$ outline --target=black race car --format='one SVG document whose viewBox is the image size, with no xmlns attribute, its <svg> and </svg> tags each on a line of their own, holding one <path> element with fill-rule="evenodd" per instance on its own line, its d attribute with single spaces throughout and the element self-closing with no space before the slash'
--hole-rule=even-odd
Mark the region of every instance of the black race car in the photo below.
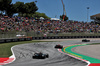
<svg viewBox="0 0 100 66">
<path fill-rule="evenodd" d="M 44 54 L 40 52 L 41 53 L 36 53 L 33 55 L 33 59 L 42 59 L 49 58 L 49 55 L 48 54 Z"/>
<path fill-rule="evenodd" d="M 64 48 L 63 47 L 63 46 L 58 44 L 58 45 L 55 46 L 55 48 L 60 49 Z"/>
<path fill-rule="evenodd" d="M 82 42 L 90 42 L 90 40 L 84 39 L 83 38 Z"/>
</svg>

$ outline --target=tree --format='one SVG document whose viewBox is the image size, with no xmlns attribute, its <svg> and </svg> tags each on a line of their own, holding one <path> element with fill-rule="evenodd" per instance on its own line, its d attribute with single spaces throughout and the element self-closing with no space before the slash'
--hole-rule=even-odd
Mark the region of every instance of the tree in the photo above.
<svg viewBox="0 0 100 66">
<path fill-rule="evenodd" d="M 33 14 L 33 17 L 38 18 L 42 17 L 47 19 L 51 19 L 44 13 L 35 12 L 37 13 Z"/>
<path fill-rule="evenodd" d="M 10 5 L 12 1 L 13 0 L 0 0 L 0 9 L 1 11 L 5 11 L 5 13 L 7 9 Z"/>
<path fill-rule="evenodd" d="M 0 0 L 0 11 L 3 11 L 4 9 L 3 4 L 3 0 Z"/>
<path fill-rule="evenodd" d="M 18 10 L 19 16 L 32 17 L 32 16 L 38 9 L 35 3 L 34 2 L 26 3 L 25 4 L 21 2 L 16 2 L 16 8 L 18 8 Z M 21 6 L 23 7 L 20 7 Z"/>
<path fill-rule="evenodd" d="M 26 13 L 30 14 L 31 13 L 35 13 L 38 9 L 35 3 L 33 2 L 29 2 L 31 3 L 25 3 Z"/>
<path fill-rule="evenodd" d="M 9 16 L 13 16 L 14 13 L 17 13 L 17 9 L 16 9 L 14 4 L 10 4 L 8 8 L 7 6 L 6 12 L 7 10 L 6 14 Z"/>
<path fill-rule="evenodd" d="M 64 18 L 64 21 L 68 20 L 68 17 L 65 15 L 61 15 L 60 18 L 62 21 Z"/>
<path fill-rule="evenodd" d="M 14 4 L 14 5 L 16 9 L 16 10 L 18 13 L 22 13 L 22 14 L 26 12 L 25 6 L 24 2 L 19 2 L 19 1 Z"/>
<path fill-rule="evenodd" d="M 9 16 L 11 16 L 15 13 L 17 13 L 22 14 L 23 17 L 23 13 L 24 15 L 25 13 L 27 17 L 27 14 L 32 14 L 33 13 L 34 14 L 38 9 L 35 3 L 33 2 L 23 4 L 25 3 L 23 2 L 19 2 L 19 1 L 14 4 L 10 3 L 13 1 L 11 0 L 0 0 L 0 11 L 5 11 L 5 14 Z"/>
</svg>

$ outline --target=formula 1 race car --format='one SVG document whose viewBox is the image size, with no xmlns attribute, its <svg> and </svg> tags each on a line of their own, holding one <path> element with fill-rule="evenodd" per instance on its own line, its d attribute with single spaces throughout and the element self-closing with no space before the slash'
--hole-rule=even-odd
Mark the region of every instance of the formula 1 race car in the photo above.
<svg viewBox="0 0 100 66">
<path fill-rule="evenodd" d="M 90 42 L 90 40 L 84 39 L 83 38 L 82 42 Z"/>
<path fill-rule="evenodd" d="M 58 45 L 55 46 L 55 48 L 60 49 L 64 48 L 63 47 L 63 46 L 58 44 Z"/>
<path fill-rule="evenodd" d="M 48 54 L 44 54 L 40 52 L 41 53 L 36 53 L 33 55 L 33 59 L 42 59 L 49 58 L 49 55 Z"/>
</svg>

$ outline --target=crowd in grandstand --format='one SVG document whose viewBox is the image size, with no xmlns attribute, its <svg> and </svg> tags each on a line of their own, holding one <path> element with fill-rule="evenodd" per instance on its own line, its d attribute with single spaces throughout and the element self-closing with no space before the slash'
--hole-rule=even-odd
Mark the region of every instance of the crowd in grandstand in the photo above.
<svg viewBox="0 0 100 66">
<path fill-rule="evenodd" d="M 0 31 L 7 31 L 5 32 L 10 31 L 23 31 L 27 32 L 32 31 L 39 33 L 46 33 L 44 32 L 53 33 L 62 33 L 66 32 L 64 33 L 71 32 L 96 32 L 96 33 L 100 32 L 100 25 L 99 24 L 95 24 L 91 22 L 85 22 L 71 21 L 60 21 L 45 19 L 38 19 L 23 17 L 12 17 L 12 18 L 5 16 L 7 17 L 4 17 L 0 16 Z"/>
</svg>

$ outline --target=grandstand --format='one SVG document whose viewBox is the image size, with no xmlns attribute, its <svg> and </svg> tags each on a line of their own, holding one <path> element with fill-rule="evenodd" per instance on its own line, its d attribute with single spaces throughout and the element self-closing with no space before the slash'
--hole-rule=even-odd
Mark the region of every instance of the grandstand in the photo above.
<svg viewBox="0 0 100 66">
<path fill-rule="evenodd" d="M 90 16 L 91 19 L 95 21 L 92 21 L 96 24 L 100 24 L 100 13 L 95 15 Z"/>
<path fill-rule="evenodd" d="M 42 37 L 46 34 L 48 36 L 88 36 L 86 35 L 91 36 L 95 36 L 95 35 L 97 36 L 98 35 L 99 37 L 100 33 L 100 25 L 92 23 L 93 22 L 87 22 L 71 21 L 58 21 L 47 19 L 39 19 L 37 20 L 33 18 L 19 17 L 11 17 L 13 18 L 7 17 L 9 18 L 0 17 L 0 38 L 12 38 L 17 36 L 15 35 L 23 35 L 35 37 Z"/>
</svg>

